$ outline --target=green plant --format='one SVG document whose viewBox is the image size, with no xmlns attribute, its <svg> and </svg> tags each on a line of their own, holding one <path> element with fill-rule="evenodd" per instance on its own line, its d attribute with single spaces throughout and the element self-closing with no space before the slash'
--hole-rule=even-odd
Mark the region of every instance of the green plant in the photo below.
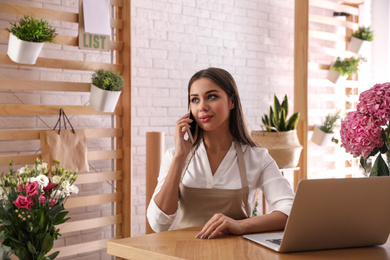
<svg viewBox="0 0 390 260">
<path fill-rule="evenodd" d="M 96 70 L 92 76 L 92 84 L 99 88 L 104 90 L 115 91 L 120 91 L 123 89 L 124 81 L 123 77 L 121 76 L 119 72 L 115 72 L 108 70 L 98 69 L 100 70 Z"/>
<path fill-rule="evenodd" d="M 24 15 L 19 21 L 18 24 L 10 22 L 12 26 L 9 30 L 7 27 L 7 30 L 19 39 L 24 41 L 33 42 L 53 42 L 54 37 L 57 35 L 55 28 L 49 25 L 48 21 L 42 19 L 38 19 L 28 15 Z"/>
<path fill-rule="evenodd" d="M 357 31 L 356 31 L 351 35 L 362 40 L 371 41 L 374 39 L 374 34 L 372 30 L 371 31 L 370 26 L 366 27 L 363 26 L 359 27 Z"/>
<path fill-rule="evenodd" d="M 299 119 L 299 112 L 294 113 L 288 120 L 286 119 L 288 114 L 288 99 L 286 94 L 283 101 L 281 104 L 275 94 L 274 96 L 274 108 L 270 107 L 268 116 L 266 113 L 262 118 L 262 121 L 265 127 L 267 132 L 274 132 L 279 131 L 279 132 L 292 130 L 296 128 L 297 123 Z"/>
<path fill-rule="evenodd" d="M 340 57 L 337 57 L 337 60 L 333 63 L 332 68 L 332 70 L 336 71 L 342 75 L 348 75 L 348 77 L 350 77 L 357 73 L 359 64 L 363 62 L 366 62 L 366 58 L 362 57 L 354 58 L 356 57 L 346 58 L 342 61 L 341 61 Z"/>
<path fill-rule="evenodd" d="M 323 132 L 328 133 L 334 133 L 335 124 L 338 119 L 340 119 L 340 111 L 338 111 L 334 114 L 328 114 L 325 119 L 322 125 L 319 127 Z"/>
</svg>

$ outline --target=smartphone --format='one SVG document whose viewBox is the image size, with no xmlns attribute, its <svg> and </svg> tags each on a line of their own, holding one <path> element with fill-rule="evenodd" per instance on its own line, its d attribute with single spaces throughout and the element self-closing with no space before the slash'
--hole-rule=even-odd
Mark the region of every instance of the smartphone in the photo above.
<svg viewBox="0 0 390 260">
<path fill-rule="evenodd" d="M 196 133 L 197 129 L 197 125 L 194 117 L 191 111 L 190 112 L 190 116 L 189 118 L 193 120 L 190 124 L 190 128 L 187 131 L 187 133 L 191 142 L 194 143 L 194 137 Z"/>
</svg>

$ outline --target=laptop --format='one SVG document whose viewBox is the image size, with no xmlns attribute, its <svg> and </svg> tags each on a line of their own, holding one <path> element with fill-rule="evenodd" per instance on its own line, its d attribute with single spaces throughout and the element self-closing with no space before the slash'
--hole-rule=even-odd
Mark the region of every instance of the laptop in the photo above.
<svg viewBox="0 0 390 260">
<path fill-rule="evenodd" d="M 384 244 L 388 239 L 390 231 L 390 177 L 367 177 L 365 178 L 327 179 L 307 179 L 300 181 L 293 204 L 291 212 L 283 232 L 260 233 L 243 235 L 243 237 L 257 243 L 279 252 L 290 252 L 359 247 L 372 246 Z"/>
</svg>

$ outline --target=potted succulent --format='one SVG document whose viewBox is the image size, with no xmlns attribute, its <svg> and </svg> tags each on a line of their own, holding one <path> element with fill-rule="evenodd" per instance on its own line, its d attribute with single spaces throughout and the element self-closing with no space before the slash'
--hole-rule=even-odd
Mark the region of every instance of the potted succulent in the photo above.
<svg viewBox="0 0 390 260">
<path fill-rule="evenodd" d="M 331 142 L 333 138 L 334 134 L 334 129 L 336 125 L 337 120 L 340 119 L 340 111 L 338 111 L 334 114 L 328 114 L 325 119 L 321 126 L 314 126 L 313 134 L 311 140 L 314 143 L 320 146 L 325 146 Z"/>
<path fill-rule="evenodd" d="M 90 94 L 90 100 L 89 105 L 93 108 L 98 111 L 105 112 L 114 112 L 115 108 L 120 96 L 124 84 L 124 80 L 119 72 L 115 72 L 108 70 L 98 69 L 93 73 L 92 77 L 92 81 Z"/>
<path fill-rule="evenodd" d="M 358 68 L 359 64 L 366 61 L 365 57 L 361 57 L 355 58 L 356 57 L 346 58 L 342 61 L 340 57 L 337 57 L 337 60 L 333 63 L 332 63 L 328 72 L 327 78 L 332 82 L 336 84 L 339 83 L 340 79 L 345 79 L 349 77 L 351 77 L 358 72 Z"/>
<path fill-rule="evenodd" d="M 366 27 L 363 26 L 359 27 L 357 31 L 356 31 L 352 34 L 350 42 L 348 48 L 348 50 L 355 53 L 359 53 L 360 50 L 363 45 L 364 44 L 370 42 L 374 39 L 374 34 L 372 30 L 371 31 L 370 26 Z"/>
<path fill-rule="evenodd" d="M 6 28 L 10 33 L 9 40 L 8 49 L 7 53 L 11 60 L 18 63 L 27 64 L 35 64 L 44 43 L 45 42 L 53 42 L 54 37 L 57 35 L 55 28 L 49 25 L 48 21 L 32 17 L 32 16 L 25 15 L 16 23 L 10 23 L 12 28 Z"/>
<path fill-rule="evenodd" d="M 286 94 L 281 104 L 275 94 L 274 96 L 274 107 L 270 106 L 269 113 L 263 115 L 262 120 L 265 130 L 263 131 L 252 131 L 251 133 L 252 137 L 257 145 L 267 148 L 270 154 L 276 162 L 279 168 L 292 168 L 297 166 L 302 148 L 299 142 L 296 130 L 296 126 L 298 122 L 300 113 L 296 112 L 288 118 L 288 99 Z"/>
</svg>

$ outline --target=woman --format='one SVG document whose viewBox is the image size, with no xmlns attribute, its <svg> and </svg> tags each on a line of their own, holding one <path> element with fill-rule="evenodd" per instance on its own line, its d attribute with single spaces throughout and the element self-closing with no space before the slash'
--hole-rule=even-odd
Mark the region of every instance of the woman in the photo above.
<svg viewBox="0 0 390 260">
<path fill-rule="evenodd" d="M 293 202 L 294 194 L 288 182 L 281 174 L 275 162 L 264 148 L 257 147 L 251 139 L 244 122 L 241 104 L 236 84 L 232 76 L 227 71 L 217 68 L 210 68 L 200 71 L 193 75 L 188 84 L 188 96 L 189 108 L 198 126 L 194 144 L 185 137 L 192 121 L 189 113 L 177 120 L 174 137 L 175 141 L 175 147 L 168 150 L 164 156 L 160 169 L 158 183 L 148 208 L 147 215 L 151 227 L 157 232 L 168 230 L 179 212 L 178 228 L 205 225 L 196 238 L 215 238 L 219 232 L 240 235 L 246 233 L 260 232 L 284 229 Z M 256 198 L 256 192 L 261 189 L 264 193 L 268 203 L 274 209 L 270 214 L 254 217 L 250 217 Z"/>
</svg>

